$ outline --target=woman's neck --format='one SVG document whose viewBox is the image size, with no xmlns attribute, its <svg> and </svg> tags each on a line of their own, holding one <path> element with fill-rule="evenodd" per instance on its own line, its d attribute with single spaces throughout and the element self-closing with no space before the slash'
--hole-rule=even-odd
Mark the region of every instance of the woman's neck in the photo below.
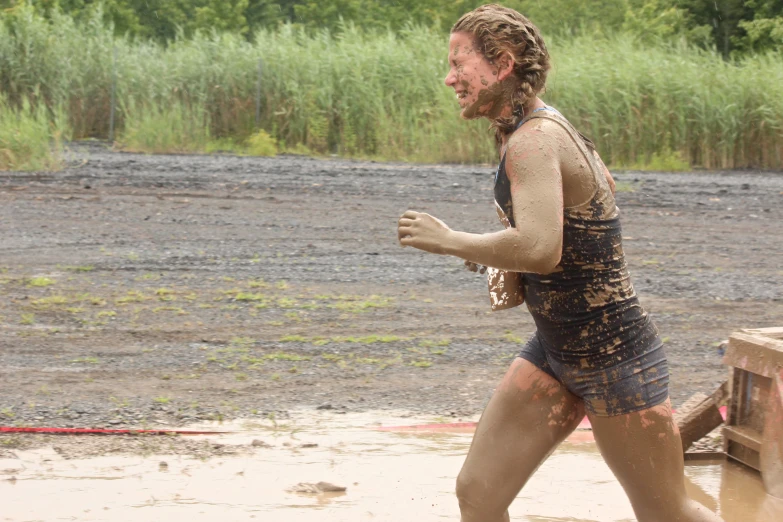
<svg viewBox="0 0 783 522">
<path fill-rule="evenodd" d="M 540 108 L 546 107 L 546 104 L 541 99 L 536 96 L 526 104 L 524 105 L 523 118 L 529 117 L 532 112 Z M 501 141 L 501 147 L 500 151 L 502 157 L 504 153 L 509 139 L 513 133 L 513 131 L 503 135 Z M 513 113 L 510 105 L 502 110 L 503 117 L 510 117 Z"/>
</svg>

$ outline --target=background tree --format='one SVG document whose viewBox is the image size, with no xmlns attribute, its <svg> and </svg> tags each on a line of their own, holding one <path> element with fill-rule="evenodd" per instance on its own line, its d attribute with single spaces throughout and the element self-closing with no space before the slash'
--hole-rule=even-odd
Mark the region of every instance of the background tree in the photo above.
<svg viewBox="0 0 783 522">
<path fill-rule="evenodd" d="M 286 7 L 280 2 L 272 0 L 249 0 L 246 8 L 244 14 L 249 30 L 250 34 L 261 28 L 275 26 L 282 22 L 290 19 L 289 13 L 286 11 Z"/>
<path fill-rule="evenodd" d="M 103 20 L 114 28 L 115 34 L 152 39 L 163 42 L 173 41 L 180 33 L 188 39 L 196 30 L 211 30 L 241 34 L 250 40 L 258 29 L 289 23 L 313 30 L 341 31 L 342 22 L 351 22 L 361 29 L 390 29 L 396 31 L 411 23 L 439 27 L 446 32 L 460 15 L 486 2 L 486 0 L 0 0 L 0 8 L 6 14 L 23 5 L 29 6 L 48 19 L 56 9 L 68 14 L 78 21 L 91 20 L 94 13 L 100 12 Z M 684 38 L 701 46 L 717 48 L 726 59 L 733 53 L 749 53 L 779 49 L 783 44 L 783 0 L 500 0 L 504 5 L 518 10 L 533 20 L 549 38 L 578 34 L 609 35 L 619 32 L 631 33 L 642 40 Z"/>
<path fill-rule="evenodd" d="M 229 32 L 241 34 L 247 34 L 248 30 L 248 25 L 245 17 L 245 13 L 248 7 L 248 0 L 206 0 L 205 5 L 194 8 L 194 20 L 189 24 L 189 28 L 204 30 L 214 30 L 220 32 Z"/>
<path fill-rule="evenodd" d="M 746 7 L 753 12 L 753 20 L 740 20 L 739 27 L 746 33 L 733 36 L 732 42 L 736 49 L 746 52 L 777 50 L 783 49 L 783 0 L 746 0 Z"/>
<path fill-rule="evenodd" d="M 740 21 L 752 19 L 753 15 L 752 8 L 748 7 L 746 0 L 676 0 L 676 6 L 685 9 L 689 14 L 693 25 L 711 27 L 713 40 L 718 51 L 722 53 L 725 58 L 729 58 L 732 48 L 732 38 L 745 31 L 740 28 Z"/>
</svg>

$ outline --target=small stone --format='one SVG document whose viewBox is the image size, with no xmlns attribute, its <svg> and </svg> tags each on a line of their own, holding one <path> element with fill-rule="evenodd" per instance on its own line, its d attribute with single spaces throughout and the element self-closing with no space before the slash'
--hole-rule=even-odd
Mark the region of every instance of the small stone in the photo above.
<svg viewBox="0 0 783 522">
<path fill-rule="evenodd" d="M 302 493 L 310 493 L 339 492 L 345 492 L 348 488 L 330 483 L 321 481 L 317 483 L 299 483 L 288 489 L 289 492 Z"/>
<path fill-rule="evenodd" d="M 300 448 L 305 448 L 303 449 L 312 448 L 317 448 L 319 444 L 315 443 L 304 443 L 300 445 Z"/>
<path fill-rule="evenodd" d="M 252 448 L 253 447 L 260 447 L 267 448 L 272 447 L 272 446 L 265 442 L 259 439 L 254 439 L 251 443 Z"/>
<path fill-rule="evenodd" d="M 319 482 L 315 485 L 319 488 L 318 489 L 324 492 L 343 492 L 347 490 L 347 488 L 342 486 L 335 485 L 331 483 L 325 482 Z"/>
<path fill-rule="evenodd" d="M 162 471 L 168 471 L 168 463 L 165 461 L 161 461 L 159 464 L 159 470 Z"/>
<path fill-rule="evenodd" d="M 334 406 L 328 403 L 326 403 L 324 404 L 320 405 L 315 409 L 320 410 L 329 410 L 334 409 Z"/>
</svg>

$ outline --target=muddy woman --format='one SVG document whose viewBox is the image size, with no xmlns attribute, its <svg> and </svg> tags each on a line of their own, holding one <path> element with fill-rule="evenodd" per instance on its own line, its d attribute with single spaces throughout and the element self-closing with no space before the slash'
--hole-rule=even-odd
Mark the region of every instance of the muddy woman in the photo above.
<svg viewBox="0 0 783 522">
<path fill-rule="evenodd" d="M 453 230 L 432 215 L 408 210 L 398 221 L 399 244 L 463 259 L 469 268 L 489 267 L 491 301 L 495 308 L 507 308 L 525 302 L 538 329 L 510 366 L 483 413 L 456 485 L 462 522 L 508 522 L 508 507 L 535 471 L 587 414 L 600 452 L 626 492 L 639 522 L 720 521 L 719 517 L 685 495 L 683 453 L 668 394 L 668 369 L 663 347 L 656 328 L 638 300 L 630 281 L 622 246 L 619 213 L 613 194 L 613 182 L 589 139 L 580 134 L 560 113 L 540 99 L 550 65 L 549 55 L 537 27 L 516 11 L 492 4 L 481 7 L 463 16 L 453 27 L 449 47 L 450 70 L 444 82 L 455 91 L 464 119 L 487 118 L 495 132 L 500 162 L 495 176 L 494 195 L 504 230 L 480 235 Z"/>
</svg>

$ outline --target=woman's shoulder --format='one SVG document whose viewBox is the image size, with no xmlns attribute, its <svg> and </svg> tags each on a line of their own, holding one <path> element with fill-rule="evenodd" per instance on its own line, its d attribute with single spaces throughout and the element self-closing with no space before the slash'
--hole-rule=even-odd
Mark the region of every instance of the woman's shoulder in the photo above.
<svg viewBox="0 0 783 522">
<path fill-rule="evenodd" d="M 539 115 L 533 115 L 518 128 L 509 138 L 507 148 L 518 152 L 540 150 L 561 150 L 565 148 L 569 148 L 572 144 L 571 136 L 566 127 L 568 123 L 564 119 L 562 123 L 557 116 Z"/>
</svg>

